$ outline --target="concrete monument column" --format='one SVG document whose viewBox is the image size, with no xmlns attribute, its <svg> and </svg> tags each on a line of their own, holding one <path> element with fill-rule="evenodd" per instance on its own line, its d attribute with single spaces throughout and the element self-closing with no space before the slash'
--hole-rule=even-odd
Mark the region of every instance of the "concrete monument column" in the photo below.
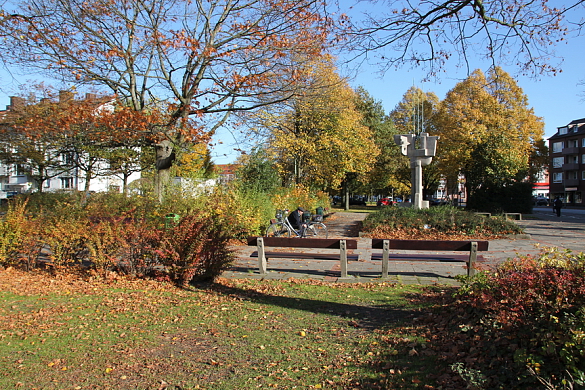
<svg viewBox="0 0 585 390">
<path fill-rule="evenodd" d="M 439 136 L 429 136 L 428 133 L 421 133 L 418 135 L 413 134 L 399 135 L 395 135 L 394 139 L 397 145 L 401 147 L 402 154 L 409 157 L 411 170 L 411 200 L 415 208 L 422 209 L 429 207 L 429 202 L 423 200 L 422 167 L 430 164 L 436 153 L 436 146 Z"/>
</svg>

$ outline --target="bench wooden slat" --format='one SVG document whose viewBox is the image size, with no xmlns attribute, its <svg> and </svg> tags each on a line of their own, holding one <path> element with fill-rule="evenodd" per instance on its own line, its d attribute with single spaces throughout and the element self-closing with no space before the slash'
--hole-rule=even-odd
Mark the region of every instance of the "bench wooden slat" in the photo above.
<svg viewBox="0 0 585 390">
<path fill-rule="evenodd" d="M 300 257 L 302 258 L 325 259 L 339 259 L 341 268 L 341 278 L 348 278 L 347 266 L 348 260 L 347 249 L 357 249 L 357 240 L 335 239 L 321 239 L 278 237 L 248 237 L 248 246 L 257 246 L 258 267 L 261 274 L 266 274 L 267 270 L 267 258 L 274 257 L 278 257 L 285 258 L 286 254 L 290 258 Z M 268 252 L 264 249 L 267 247 L 281 247 L 298 248 L 321 249 L 338 249 L 340 253 L 335 255 L 302 253 Z M 353 258 L 354 254 L 348 257 Z"/>
<path fill-rule="evenodd" d="M 405 250 L 428 251 L 467 251 L 469 254 L 466 262 L 468 266 L 468 276 L 474 275 L 474 265 L 478 258 L 477 251 L 488 251 L 489 241 L 478 241 L 474 240 L 464 241 L 434 240 L 404 240 L 382 239 L 372 239 L 371 246 L 372 249 L 382 249 L 382 277 L 388 277 L 390 254 L 390 250 Z"/>
<path fill-rule="evenodd" d="M 489 241 L 477 241 L 473 240 L 465 241 L 418 240 L 399 240 L 389 239 L 389 249 L 406 250 L 426 250 L 430 251 L 434 250 L 451 251 L 471 251 L 471 242 L 477 242 L 478 246 L 477 251 L 488 251 Z M 372 249 L 383 249 L 383 245 L 384 239 L 372 239 Z"/>
<path fill-rule="evenodd" d="M 265 258 L 286 258 L 297 259 L 295 258 L 304 259 L 329 260 L 340 260 L 340 253 L 332 253 L 328 254 L 320 253 L 311 253 L 289 252 L 285 252 L 265 251 Z M 348 260 L 353 260 L 357 261 L 359 258 L 359 254 L 347 254 Z M 249 256 L 254 258 L 258 256 L 258 251 L 254 251 Z"/>
<path fill-rule="evenodd" d="M 395 261 L 416 262 L 463 262 L 467 263 L 470 255 L 463 255 L 449 254 L 445 255 L 433 254 L 401 254 L 391 253 L 390 256 L 391 260 Z M 383 253 L 371 253 L 371 260 L 383 260 Z M 478 262 L 484 262 L 487 260 L 482 256 L 478 254 L 477 259 Z"/>
<path fill-rule="evenodd" d="M 303 238 L 277 237 L 263 237 L 264 245 L 266 247 L 280 247 L 303 248 L 334 249 L 340 249 L 340 239 Z M 357 249 L 357 240 L 346 240 L 346 249 Z M 248 246 L 253 246 L 257 245 L 258 237 L 248 237 Z"/>
</svg>

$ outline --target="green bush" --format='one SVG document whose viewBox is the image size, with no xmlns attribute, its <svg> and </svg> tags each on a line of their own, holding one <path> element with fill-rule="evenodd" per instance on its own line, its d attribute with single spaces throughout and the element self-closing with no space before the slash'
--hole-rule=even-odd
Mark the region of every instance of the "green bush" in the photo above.
<svg viewBox="0 0 585 390">
<path fill-rule="evenodd" d="M 437 233 L 450 234 L 473 235 L 481 234 L 486 235 L 513 234 L 521 233 L 522 229 L 513 222 L 500 217 L 488 218 L 450 206 L 440 206 L 427 209 L 420 209 L 401 207 L 385 207 L 375 213 L 369 214 L 363 224 L 363 231 L 372 234 L 378 234 L 391 233 L 395 231 L 412 232 L 431 235 Z"/>
</svg>

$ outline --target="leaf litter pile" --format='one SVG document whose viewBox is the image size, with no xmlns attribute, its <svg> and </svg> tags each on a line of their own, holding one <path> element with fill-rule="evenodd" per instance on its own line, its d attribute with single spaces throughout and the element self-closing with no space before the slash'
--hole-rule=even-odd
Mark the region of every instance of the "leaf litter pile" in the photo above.
<svg viewBox="0 0 585 390">
<path fill-rule="evenodd" d="M 285 281 L 219 280 L 215 283 L 181 289 L 159 282 L 112 277 L 107 281 L 84 278 L 74 275 L 49 276 L 45 274 L 26 273 L 8 267 L 0 272 L 0 365 L 4 368 L 0 374 L 0 388 L 47 389 L 244 389 L 268 388 L 289 389 L 320 389 L 466 388 L 449 369 L 442 369 L 441 354 L 432 347 L 431 340 L 448 340 L 450 335 L 429 334 L 427 326 L 436 297 L 450 291 L 439 287 L 402 286 L 389 283 L 350 284 L 329 284 L 324 282 L 291 280 Z"/>
</svg>

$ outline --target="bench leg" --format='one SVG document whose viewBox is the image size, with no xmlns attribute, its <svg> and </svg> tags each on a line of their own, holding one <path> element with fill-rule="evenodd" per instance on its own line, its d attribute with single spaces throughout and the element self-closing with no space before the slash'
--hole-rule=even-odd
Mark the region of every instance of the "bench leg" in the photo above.
<svg viewBox="0 0 585 390">
<path fill-rule="evenodd" d="M 265 255 L 265 249 L 263 239 L 262 237 L 258 237 L 257 242 L 258 259 L 259 263 L 258 268 L 259 266 L 259 273 L 262 274 L 266 274 L 267 272 L 267 261 Z"/>
<path fill-rule="evenodd" d="M 388 277 L 389 267 L 389 240 L 384 240 L 383 242 L 383 246 L 382 267 L 382 278 L 386 278 Z"/>
<path fill-rule="evenodd" d="M 341 278 L 347 278 L 348 276 L 348 268 L 347 251 L 346 240 L 340 240 L 340 258 L 341 274 Z"/>
<path fill-rule="evenodd" d="M 477 259 L 477 253 L 478 243 L 476 242 L 472 242 L 471 244 L 471 248 L 469 256 L 468 265 L 468 277 L 474 276 L 475 272 L 475 263 Z"/>
</svg>

